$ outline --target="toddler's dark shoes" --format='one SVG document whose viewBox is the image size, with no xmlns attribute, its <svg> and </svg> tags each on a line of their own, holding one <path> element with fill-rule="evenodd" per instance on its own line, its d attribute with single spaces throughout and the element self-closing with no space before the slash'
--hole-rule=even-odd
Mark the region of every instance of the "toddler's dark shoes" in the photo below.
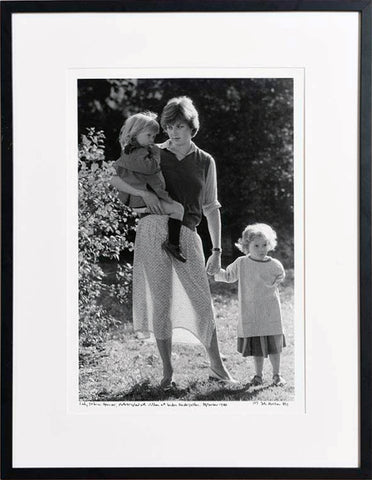
<svg viewBox="0 0 372 480">
<path fill-rule="evenodd" d="M 186 258 L 183 254 L 179 246 L 173 244 L 168 241 L 167 241 L 163 243 L 163 248 L 170 254 L 175 258 L 180 261 L 184 263 L 186 262 Z"/>
</svg>

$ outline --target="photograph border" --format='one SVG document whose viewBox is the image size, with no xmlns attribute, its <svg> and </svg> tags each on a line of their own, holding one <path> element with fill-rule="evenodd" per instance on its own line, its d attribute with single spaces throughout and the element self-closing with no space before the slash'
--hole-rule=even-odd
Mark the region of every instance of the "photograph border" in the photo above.
<svg viewBox="0 0 372 480">
<path fill-rule="evenodd" d="M 1 38 L 2 42 L 1 57 L 2 146 L 1 151 L 2 199 L 2 253 L 1 276 L 2 284 L 1 297 L 1 396 L 2 401 L 1 422 L 1 478 L 93 478 L 238 478 L 300 478 L 369 479 L 372 474 L 371 452 L 372 448 L 371 435 L 372 373 L 371 282 L 371 54 L 371 0 L 359 1 L 274 1 L 264 2 L 244 0 L 234 1 L 222 0 L 212 1 L 164 0 L 160 2 L 152 0 L 129 0 L 125 1 L 82 1 L 78 2 L 60 1 L 36 1 L 20 2 L 6 1 L 1 3 Z M 13 156 L 12 55 L 12 14 L 20 13 L 155 12 L 258 12 L 310 12 L 323 11 L 332 12 L 351 11 L 360 13 L 359 120 L 359 304 L 360 332 L 359 336 L 360 388 L 359 399 L 360 421 L 360 468 L 12 468 L 13 447 L 12 426 L 13 419 L 12 394 L 13 360 Z"/>
<path fill-rule="evenodd" d="M 204 401 L 195 399 L 200 394 L 205 401 L 210 401 L 233 414 L 255 412 L 263 407 L 266 413 L 294 414 L 306 412 L 305 376 L 305 322 L 293 322 L 294 318 L 304 318 L 304 295 L 305 269 L 296 275 L 295 268 L 303 264 L 304 230 L 298 220 L 304 217 L 304 192 L 299 186 L 303 184 L 304 172 L 303 152 L 304 110 L 304 68 L 216 67 L 170 67 L 150 68 L 123 67 L 123 68 L 69 69 L 68 108 L 68 123 L 70 127 L 68 138 L 68 172 L 75 172 L 75 159 L 78 155 L 79 132 L 84 131 L 78 121 L 81 107 L 84 103 L 79 93 L 79 84 L 97 83 L 115 79 L 133 79 L 144 82 L 162 79 L 176 84 L 181 80 L 184 89 L 199 107 L 201 112 L 203 131 L 206 125 L 205 110 L 195 98 L 186 85 L 188 81 L 228 82 L 232 81 L 249 82 L 254 81 L 258 93 L 266 82 L 291 81 L 291 112 L 294 132 L 291 141 L 291 176 L 293 188 L 292 216 L 294 220 L 290 240 L 301 246 L 295 251 L 291 249 L 292 258 L 282 257 L 275 247 L 275 259 L 285 261 L 287 282 L 281 291 L 282 295 L 291 284 L 294 288 L 293 297 L 289 303 L 294 312 L 288 312 L 286 305 L 282 304 L 283 328 L 286 340 L 285 360 L 281 359 L 281 375 L 285 377 L 287 386 L 280 395 L 277 388 L 268 391 L 263 387 L 262 392 L 267 399 L 258 399 L 259 392 L 254 390 L 250 392 L 226 388 L 225 397 L 211 383 L 208 398 L 205 397 L 204 368 L 200 372 L 200 380 L 189 371 L 189 377 L 201 385 L 191 387 L 190 397 L 179 397 L 177 390 L 185 380 L 187 373 L 183 373 L 184 380 L 175 371 L 175 392 L 158 392 L 156 372 L 149 376 L 143 371 L 143 378 L 150 378 L 150 387 L 146 384 L 145 391 L 130 395 L 130 400 L 123 398 L 105 398 L 101 396 L 90 399 L 81 397 L 82 392 L 89 395 L 84 381 L 91 375 L 85 376 L 83 362 L 80 366 L 79 358 L 84 356 L 84 341 L 78 339 L 79 321 L 82 317 L 78 307 L 78 293 L 76 287 L 79 275 L 77 266 L 79 226 L 76 217 L 76 203 L 78 179 L 78 171 L 68 176 L 70 185 L 67 197 L 68 225 L 72 225 L 67 236 L 68 292 L 69 310 L 67 314 L 69 329 L 67 336 L 73 340 L 67 342 L 68 378 L 67 396 L 69 413 L 84 413 L 88 406 L 90 413 L 129 408 L 127 403 L 140 402 L 150 408 L 152 402 L 172 401 L 173 410 L 184 407 L 185 402 L 198 403 L 200 409 Z M 193 334 L 181 328 L 175 328 L 171 339 L 175 348 L 175 359 L 179 354 L 176 345 L 188 349 L 188 355 L 194 355 L 199 342 Z M 217 165 L 219 194 L 223 227 L 231 243 L 232 235 L 222 216 L 229 198 L 221 196 L 222 164 L 228 165 L 226 155 L 212 153 L 219 159 Z M 147 337 L 145 332 L 134 330 L 134 337 L 140 340 L 139 349 L 132 350 L 146 358 L 145 349 L 142 344 L 142 335 L 146 339 L 145 344 L 153 351 L 155 339 L 152 333 Z M 223 252 L 222 263 L 235 260 L 239 249 L 228 244 L 225 236 L 225 246 L 222 239 Z M 203 243 L 209 240 L 206 226 L 197 229 Z M 229 342 L 225 339 L 221 344 L 226 348 L 228 342 L 232 350 L 236 350 L 236 339 L 230 338 Z M 290 364 L 293 369 L 293 380 L 285 370 Z M 214 303 L 215 318 L 219 318 L 218 301 Z M 217 330 L 220 338 L 224 333 L 219 320 Z M 212 295 L 217 286 L 209 276 Z M 114 142 L 105 136 L 105 148 Z M 105 151 L 105 158 L 109 159 L 116 156 Z M 247 174 L 243 169 L 239 176 L 242 180 Z M 127 360 L 125 369 L 127 374 L 131 361 Z M 233 353 L 224 351 L 225 360 Z M 208 246 L 203 252 L 208 259 Z M 209 98 L 213 90 L 210 84 Z M 246 361 L 241 366 L 245 371 Z M 198 134 L 198 145 L 202 135 Z M 126 314 L 124 324 L 129 320 Z M 234 376 L 240 376 L 235 369 Z M 234 321 L 232 317 L 226 324 Z M 236 354 L 235 361 L 241 356 Z M 118 320 L 123 319 L 119 313 Z M 177 371 L 182 370 L 178 364 Z M 157 366 L 151 365 L 152 370 Z M 226 254 L 230 246 L 231 251 Z"/>
</svg>

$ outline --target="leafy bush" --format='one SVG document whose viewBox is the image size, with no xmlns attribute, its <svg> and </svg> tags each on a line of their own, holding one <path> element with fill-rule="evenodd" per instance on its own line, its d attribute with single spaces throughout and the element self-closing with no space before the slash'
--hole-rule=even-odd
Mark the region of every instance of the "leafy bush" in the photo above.
<svg viewBox="0 0 372 480">
<path fill-rule="evenodd" d="M 135 221 L 130 212 L 118 199 L 117 191 L 110 186 L 110 180 L 115 171 L 111 162 L 105 162 L 105 156 L 104 133 L 88 127 L 86 135 L 82 135 L 79 147 L 79 172 L 78 176 L 79 186 L 79 315 L 80 319 L 79 328 L 80 342 L 84 345 L 95 344 L 103 340 L 106 332 L 117 322 L 107 310 L 102 301 L 103 296 L 111 296 L 121 304 L 129 303 L 131 295 L 131 287 L 132 267 L 129 263 L 119 264 L 119 258 L 121 253 L 126 250 L 133 251 L 133 242 L 127 237 L 135 227 Z M 113 260 L 117 262 L 114 281 L 108 282 L 104 271 L 101 265 L 104 260 Z"/>
</svg>

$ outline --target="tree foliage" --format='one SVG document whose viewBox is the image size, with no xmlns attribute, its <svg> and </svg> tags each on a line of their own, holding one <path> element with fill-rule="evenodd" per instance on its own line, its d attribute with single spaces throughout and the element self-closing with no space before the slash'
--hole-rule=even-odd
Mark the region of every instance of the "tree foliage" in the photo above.
<svg viewBox="0 0 372 480">
<path fill-rule="evenodd" d="M 113 160 L 119 156 L 120 148 L 117 138 L 123 121 L 131 114 L 146 109 L 160 114 L 166 102 L 174 96 L 187 95 L 192 98 L 200 114 L 201 128 L 195 140 L 198 145 L 213 155 L 216 161 L 218 176 L 219 199 L 222 205 L 223 235 L 225 244 L 234 256 L 238 253 L 231 248 L 244 227 L 249 223 L 257 221 L 269 223 L 278 231 L 278 255 L 289 267 L 293 260 L 293 79 L 247 79 L 235 78 L 221 79 L 209 78 L 203 79 L 191 78 L 185 79 L 141 79 L 79 80 L 79 129 L 82 134 L 87 127 L 94 126 L 105 131 L 107 158 Z M 206 238 L 205 227 L 201 225 L 200 234 Z M 157 139 L 161 141 L 166 138 L 161 134 Z"/>
</svg>

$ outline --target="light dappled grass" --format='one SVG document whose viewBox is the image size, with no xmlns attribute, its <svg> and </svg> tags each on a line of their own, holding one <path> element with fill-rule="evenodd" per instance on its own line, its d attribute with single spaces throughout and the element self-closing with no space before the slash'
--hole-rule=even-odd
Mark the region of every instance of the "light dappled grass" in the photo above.
<svg viewBox="0 0 372 480">
<path fill-rule="evenodd" d="M 294 399 L 294 362 L 293 301 L 293 272 L 289 271 L 285 282 L 281 287 L 281 294 L 283 321 L 287 345 L 281 356 L 281 371 L 288 384 L 282 388 L 271 385 L 272 374 L 270 362 L 266 358 L 264 368 L 264 384 L 260 387 L 246 387 L 249 380 L 254 374 L 253 357 L 243 358 L 236 350 L 236 328 L 238 313 L 237 284 L 218 283 L 211 280 L 211 289 L 215 308 L 217 328 L 220 348 L 226 366 L 234 377 L 241 382 L 236 386 L 227 386 L 215 381 L 208 380 L 207 370 L 209 365 L 204 348 L 200 345 L 174 344 L 173 353 L 174 379 L 176 386 L 165 392 L 158 386 L 162 376 L 161 362 L 155 343 L 141 339 L 134 333 L 130 322 L 124 322 L 117 328 L 113 330 L 107 340 L 99 346 L 80 347 L 80 400 L 91 401 L 154 401 L 158 400 L 207 401 L 290 401 Z"/>
</svg>

